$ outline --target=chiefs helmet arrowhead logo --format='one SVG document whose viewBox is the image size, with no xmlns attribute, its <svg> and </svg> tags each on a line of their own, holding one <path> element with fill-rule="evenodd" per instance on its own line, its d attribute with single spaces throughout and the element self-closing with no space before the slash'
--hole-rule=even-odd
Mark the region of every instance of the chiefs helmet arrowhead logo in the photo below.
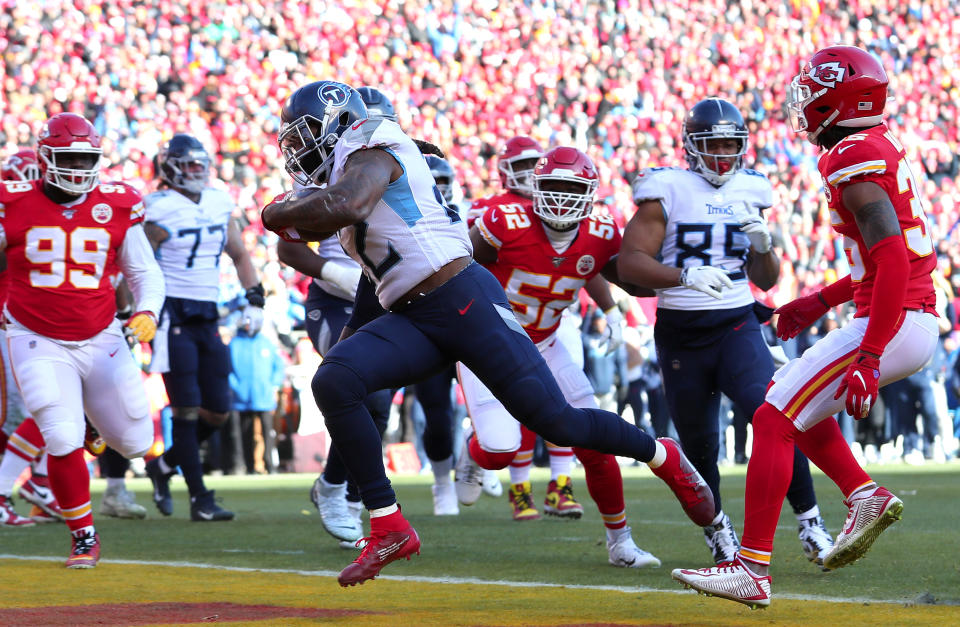
<svg viewBox="0 0 960 627">
<path fill-rule="evenodd" d="M 841 66 L 837 61 L 831 61 L 811 68 L 808 73 L 811 80 L 827 88 L 834 88 L 837 83 L 843 82 L 847 68 Z"/>
</svg>

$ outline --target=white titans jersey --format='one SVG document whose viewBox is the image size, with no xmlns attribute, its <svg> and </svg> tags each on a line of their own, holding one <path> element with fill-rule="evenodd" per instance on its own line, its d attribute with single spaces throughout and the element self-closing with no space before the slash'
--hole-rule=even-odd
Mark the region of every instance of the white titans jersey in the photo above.
<svg viewBox="0 0 960 627">
<path fill-rule="evenodd" d="M 710 310 L 735 308 L 754 303 L 745 270 L 746 256 L 750 246 L 748 237 L 740 229 L 739 221 L 745 214 L 744 201 L 748 204 L 750 213 L 756 214 L 772 205 L 772 186 L 764 174 L 748 169 L 741 169 L 722 186 L 715 187 L 693 171 L 680 168 L 665 167 L 645 169 L 634 182 L 633 191 L 634 201 L 659 200 L 665 213 L 666 229 L 659 260 L 666 265 L 679 268 L 709 265 L 725 270 L 734 283 L 734 289 L 723 289 L 721 300 L 687 287 L 657 289 L 659 308 L 684 310 Z"/>
<path fill-rule="evenodd" d="M 203 301 L 218 301 L 220 276 L 219 263 L 227 238 L 227 227 L 235 204 L 226 192 L 209 187 L 202 192 L 199 204 L 195 203 L 175 190 L 165 189 L 147 195 L 144 199 L 146 210 L 146 221 L 154 223 L 167 231 L 169 237 L 160 244 L 156 252 L 157 261 L 165 278 L 167 296 Z"/>
<path fill-rule="evenodd" d="M 356 123 L 342 135 L 335 147 L 335 164 L 329 181 L 334 184 L 343 173 L 346 160 L 354 151 L 371 148 L 380 148 L 392 155 L 403 168 L 404 174 L 390 185 L 370 215 L 363 221 L 339 231 L 340 241 L 345 251 L 363 267 L 365 273 L 374 284 L 380 304 L 386 309 L 413 287 L 454 259 L 472 255 L 472 247 L 465 224 L 456 212 L 444 204 L 427 164 L 416 144 L 392 121 L 381 119 L 368 119 Z"/>
</svg>

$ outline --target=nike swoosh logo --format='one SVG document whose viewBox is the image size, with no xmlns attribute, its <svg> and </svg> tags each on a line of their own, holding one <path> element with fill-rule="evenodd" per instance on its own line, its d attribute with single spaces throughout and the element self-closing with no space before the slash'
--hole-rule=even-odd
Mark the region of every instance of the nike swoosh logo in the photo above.
<svg viewBox="0 0 960 627">
<path fill-rule="evenodd" d="M 837 153 L 839 155 L 843 153 L 846 150 L 852 147 L 852 145 L 848 145 L 841 148 L 838 148 Z"/>
<path fill-rule="evenodd" d="M 494 213 L 492 213 L 491 216 L 491 222 L 496 222 L 498 219 L 498 214 Z"/>
<path fill-rule="evenodd" d="M 109 357 L 113 358 L 112 357 L 119 351 L 119 348 L 109 353 Z"/>
<path fill-rule="evenodd" d="M 734 326 L 733 329 L 734 331 L 738 331 L 746 324 L 746 320 L 738 325 Z"/>
<path fill-rule="evenodd" d="M 863 389 L 866 389 L 866 384 L 861 372 L 858 370 L 853 373 L 853 378 L 859 378 L 860 382 L 863 387 Z"/>
<path fill-rule="evenodd" d="M 472 300 L 463 308 L 462 309 L 458 309 L 458 311 L 461 316 L 466 314 L 467 312 L 471 307 L 474 302 L 474 299 L 470 299 Z"/>
<path fill-rule="evenodd" d="M 361 126 L 368 120 L 365 119 L 360 121 L 353 125 L 352 125 L 351 129 L 354 130 L 358 129 Z"/>
<path fill-rule="evenodd" d="M 209 512 L 205 512 L 201 511 L 196 513 L 202 518 L 206 520 L 212 520 L 213 518 L 213 514 Z"/>
</svg>

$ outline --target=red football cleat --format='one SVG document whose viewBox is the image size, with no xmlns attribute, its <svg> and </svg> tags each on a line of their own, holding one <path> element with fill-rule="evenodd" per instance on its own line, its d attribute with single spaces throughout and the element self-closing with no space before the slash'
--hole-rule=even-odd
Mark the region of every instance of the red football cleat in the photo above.
<svg viewBox="0 0 960 627">
<path fill-rule="evenodd" d="M 97 565 L 100 555 L 100 550 L 99 535 L 95 533 L 87 533 L 80 536 L 71 535 L 72 543 L 72 547 L 71 554 L 66 561 L 66 567 L 76 569 L 86 569 L 93 568 Z"/>
<path fill-rule="evenodd" d="M 375 578 L 380 572 L 382 568 L 391 562 L 401 558 L 409 560 L 411 555 L 415 553 L 419 555 L 421 543 L 415 530 L 409 524 L 406 529 L 402 531 L 371 532 L 371 536 L 358 541 L 358 547 L 361 542 L 367 542 L 357 559 L 341 571 L 338 577 L 339 584 L 344 587 L 351 586 Z"/>
<path fill-rule="evenodd" d="M 659 438 L 658 441 L 667 449 L 667 459 L 661 466 L 651 470 L 658 477 L 665 481 L 680 502 L 686 515 L 696 524 L 702 527 L 710 525 L 715 517 L 715 503 L 712 491 L 698 472 L 686 457 L 679 445 L 672 438 Z"/>
<path fill-rule="evenodd" d="M 28 527 L 35 526 L 37 522 L 29 518 L 21 516 L 14 510 L 12 498 L 4 495 L 0 495 L 0 526 L 15 527 Z"/>
<path fill-rule="evenodd" d="M 63 515 L 54 495 L 47 482 L 45 477 L 34 475 L 21 485 L 18 492 L 19 496 L 24 500 L 43 510 L 46 514 L 58 520 L 64 520 Z"/>
</svg>

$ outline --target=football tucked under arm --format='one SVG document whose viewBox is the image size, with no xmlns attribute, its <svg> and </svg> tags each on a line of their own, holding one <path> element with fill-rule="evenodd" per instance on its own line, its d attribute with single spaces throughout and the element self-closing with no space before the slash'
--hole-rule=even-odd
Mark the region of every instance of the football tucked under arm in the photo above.
<svg viewBox="0 0 960 627">
<path fill-rule="evenodd" d="M 286 241 L 300 243 L 321 241 L 334 235 L 337 231 L 321 232 L 299 228 L 278 226 L 270 223 L 270 208 L 280 205 L 289 201 L 306 197 L 321 190 L 317 188 L 308 187 L 280 194 L 273 199 L 261 212 L 261 219 L 265 228 L 275 232 Z"/>
</svg>

